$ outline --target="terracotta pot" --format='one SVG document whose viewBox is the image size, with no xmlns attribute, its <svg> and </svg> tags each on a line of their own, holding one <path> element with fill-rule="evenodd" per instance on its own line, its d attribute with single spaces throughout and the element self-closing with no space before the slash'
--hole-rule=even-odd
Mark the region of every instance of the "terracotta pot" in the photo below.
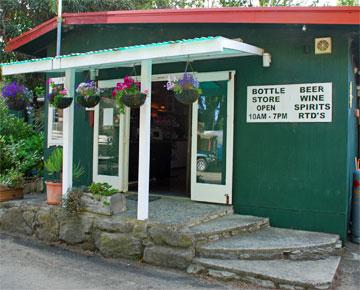
<svg viewBox="0 0 360 290">
<path fill-rule="evenodd" d="M 11 188 L 0 186 L 0 202 L 5 201 L 17 199 L 22 199 L 23 197 L 23 188 Z"/>
<path fill-rule="evenodd" d="M 60 182 L 45 181 L 46 185 L 47 199 L 47 203 L 50 205 L 58 205 L 61 203 L 62 199 L 62 183 Z"/>
</svg>

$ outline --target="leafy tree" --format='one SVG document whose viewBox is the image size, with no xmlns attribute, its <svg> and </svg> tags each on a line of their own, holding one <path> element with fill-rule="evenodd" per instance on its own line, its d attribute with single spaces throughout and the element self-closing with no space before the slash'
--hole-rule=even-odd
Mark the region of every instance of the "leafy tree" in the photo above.
<svg viewBox="0 0 360 290">
<path fill-rule="evenodd" d="M 360 3 L 359 0 L 337 0 L 337 6 L 359 6 Z"/>
</svg>

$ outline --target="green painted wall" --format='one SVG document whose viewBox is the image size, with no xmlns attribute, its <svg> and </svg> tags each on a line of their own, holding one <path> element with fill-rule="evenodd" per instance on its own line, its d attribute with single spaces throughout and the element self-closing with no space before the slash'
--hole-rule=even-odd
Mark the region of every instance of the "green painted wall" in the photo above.
<svg viewBox="0 0 360 290">
<path fill-rule="evenodd" d="M 89 113 L 82 107 L 75 102 L 74 127 L 74 138 L 73 136 L 74 143 L 73 156 L 74 164 L 78 164 L 84 168 L 85 172 L 80 178 L 73 181 L 74 186 L 89 185 L 92 181 L 92 163 L 93 141 L 93 129 L 89 125 Z M 87 73 L 80 72 L 76 74 L 76 85 L 82 81 L 87 79 Z M 46 140 L 45 144 L 46 148 L 45 153 L 45 159 L 50 155 L 54 147 L 55 146 L 47 147 L 47 140 Z M 49 104 L 47 99 L 44 106 L 45 110 L 45 120 L 48 120 L 48 116 Z M 48 74 L 47 78 L 56 77 L 61 77 L 65 75 L 61 74 Z M 45 133 L 46 139 L 48 135 L 48 127 L 46 123 L 45 129 Z M 50 178 L 45 172 L 45 179 Z"/>
<path fill-rule="evenodd" d="M 247 25 L 213 24 L 153 25 L 112 25 L 76 27 L 65 35 L 63 43 L 63 53 L 78 52 L 174 39 L 190 38 L 200 36 L 219 35 L 231 38 L 241 37 L 245 42 L 261 47 L 272 54 L 273 60 L 271 68 L 263 68 L 261 57 L 243 57 L 239 58 L 198 62 L 193 63 L 194 68 L 199 71 L 236 70 L 235 107 L 234 166 L 233 193 L 235 212 L 270 217 L 273 226 L 286 227 L 338 233 L 345 239 L 347 229 L 350 171 L 350 159 L 349 147 L 354 138 L 348 138 L 351 134 L 348 115 L 348 42 L 352 32 L 357 31 L 355 26 L 309 26 L 307 31 L 303 32 L 300 25 Z M 267 85 L 300 83 L 333 82 L 333 123 L 277 123 L 250 124 L 246 123 L 246 88 L 250 85 Z M 77 108 L 75 116 L 74 141 L 75 139 L 74 160 L 81 160 L 91 172 L 92 142 L 92 131 L 87 124 L 85 111 Z M 313 38 L 331 36 L 333 43 L 333 53 L 329 55 L 314 55 Z M 153 74 L 183 70 L 184 64 L 154 66 Z M 107 70 L 100 73 L 100 79 L 123 77 L 119 70 Z M 82 181 L 86 183 L 91 182 L 91 174 Z M 53 53 L 55 47 L 49 47 L 49 55 Z"/>
</svg>

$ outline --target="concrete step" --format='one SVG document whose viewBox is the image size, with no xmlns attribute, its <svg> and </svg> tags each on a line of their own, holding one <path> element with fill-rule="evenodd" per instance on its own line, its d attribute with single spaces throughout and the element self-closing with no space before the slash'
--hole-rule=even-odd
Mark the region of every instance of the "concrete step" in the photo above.
<svg viewBox="0 0 360 290">
<path fill-rule="evenodd" d="M 182 233 L 193 236 L 195 241 L 200 242 L 218 240 L 224 238 L 229 237 L 243 233 L 256 231 L 264 228 L 269 227 L 269 219 L 251 216 L 233 214 L 214 219 L 204 223 L 187 228 L 183 229 Z"/>
<path fill-rule="evenodd" d="M 248 260 L 225 260 L 213 259 L 197 258 L 193 260 L 193 264 L 187 268 L 196 269 L 198 273 L 204 272 L 213 277 L 228 280 L 240 280 L 244 282 L 267 288 L 278 289 L 328 289 L 332 287 L 334 280 L 340 261 L 340 257 L 331 256 L 325 259 L 313 261 L 301 261 L 279 260 L 264 261 Z"/>
<path fill-rule="evenodd" d="M 295 259 L 318 259 L 326 256 L 338 254 L 341 247 L 341 242 L 338 235 L 278 228 L 271 227 L 260 231 L 250 233 L 242 234 L 228 238 L 210 242 L 201 245 L 197 247 L 197 256 L 208 258 L 231 259 Z"/>
</svg>

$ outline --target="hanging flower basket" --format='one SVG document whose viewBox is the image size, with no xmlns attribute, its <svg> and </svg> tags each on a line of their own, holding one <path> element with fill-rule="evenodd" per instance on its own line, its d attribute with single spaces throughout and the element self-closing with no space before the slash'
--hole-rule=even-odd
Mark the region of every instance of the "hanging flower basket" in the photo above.
<svg viewBox="0 0 360 290">
<path fill-rule="evenodd" d="M 178 80 L 174 78 L 169 77 L 169 79 L 166 85 L 167 89 L 168 90 L 173 91 L 175 94 L 175 98 L 180 102 L 186 105 L 190 105 L 198 100 L 199 97 L 202 91 L 199 87 L 199 83 L 192 73 L 188 73 L 185 69 L 185 72 L 182 77 Z"/>
<path fill-rule="evenodd" d="M 199 94 L 198 90 L 194 89 L 183 89 L 181 93 L 175 93 L 175 97 L 179 102 L 184 104 L 186 105 L 190 105 L 198 100 L 200 94 Z"/>
<path fill-rule="evenodd" d="M 51 105 L 59 109 L 64 109 L 70 106 L 73 100 L 73 98 L 68 97 L 67 94 L 67 90 L 60 85 L 56 85 L 55 83 L 50 81 L 51 92 L 50 92 L 48 96 L 49 102 Z"/>
<path fill-rule="evenodd" d="M 31 91 L 27 89 L 24 85 L 18 84 L 17 82 L 13 82 L 3 86 L 2 91 L 2 95 L 8 108 L 15 111 L 22 111 L 30 104 L 31 92 Z"/>
<path fill-rule="evenodd" d="M 121 113 L 125 113 L 125 106 L 132 108 L 138 108 L 145 103 L 147 92 L 140 92 L 140 82 L 135 81 L 134 79 L 128 76 L 125 76 L 123 81 L 116 84 L 116 86 L 113 90 L 112 95 L 116 98 L 116 102 L 118 106 Z"/>
<path fill-rule="evenodd" d="M 138 108 L 144 104 L 147 96 L 145 93 L 137 92 L 139 93 L 131 94 L 124 94 L 121 99 L 124 105 L 131 108 Z"/>
<path fill-rule="evenodd" d="M 96 106 L 100 101 L 100 96 L 86 96 L 79 95 L 76 99 L 77 103 L 86 108 L 92 108 Z"/>
<path fill-rule="evenodd" d="M 100 101 L 100 89 L 96 87 L 96 82 L 91 80 L 89 81 L 80 83 L 76 90 L 78 94 L 78 95 L 76 99 L 77 103 L 86 108 L 92 108 L 96 106 Z"/>
</svg>

